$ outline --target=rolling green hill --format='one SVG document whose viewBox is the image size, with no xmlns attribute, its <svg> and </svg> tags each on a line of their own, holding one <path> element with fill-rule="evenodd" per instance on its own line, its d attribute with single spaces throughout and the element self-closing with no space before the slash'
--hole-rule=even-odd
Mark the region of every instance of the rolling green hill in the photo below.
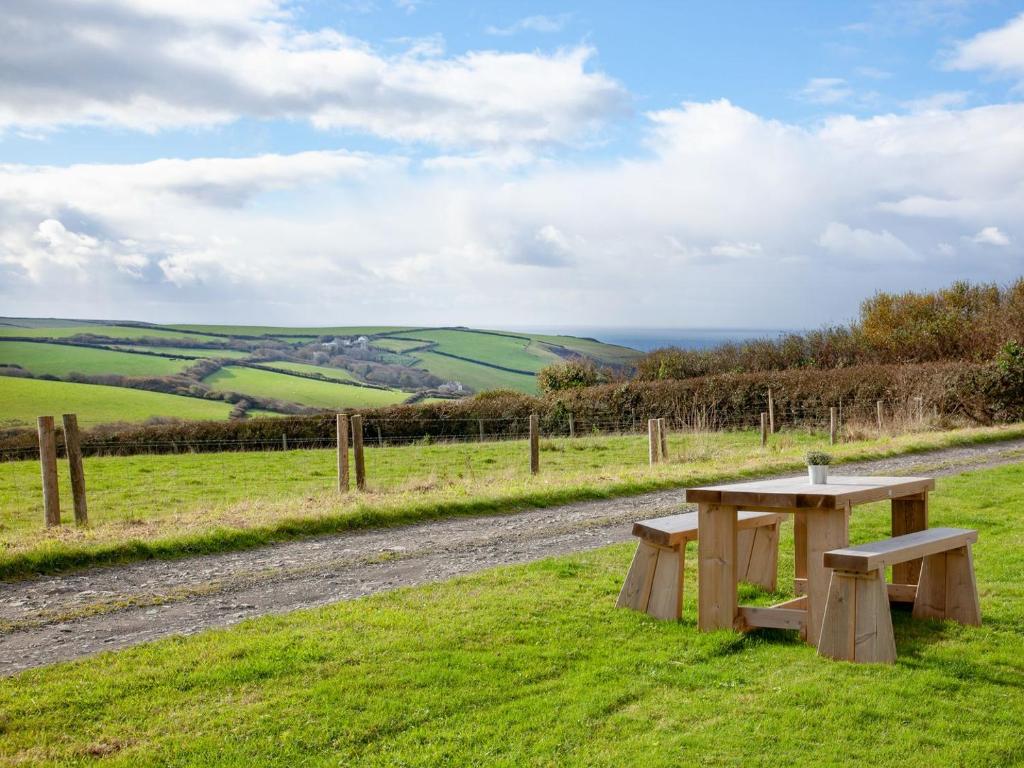
<svg viewBox="0 0 1024 768">
<path fill-rule="evenodd" d="M 112 376 L 126 377 L 122 384 L 160 390 L 175 403 L 195 401 L 195 409 L 146 398 L 132 401 L 138 406 L 121 414 L 83 392 L 84 402 L 97 402 L 98 413 L 125 420 L 141 420 L 179 409 L 187 419 L 194 410 L 210 418 L 225 417 L 232 407 L 212 401 L 222 397 L 243 401 L 235 410 L 235 417 L 271 410 L 292 414 L 307 409 L 357 408 L 400 403 L 415 395 L 420 398 L 456 397 L 498 388 L 536 393 L 536 372 L 548 364 L 579 355 L 603 366 L 627 367 L 640 355 L 636 351 L 583 338 L 447 327 L 359 326 L 305 327 L 217 325 L 162 325 L 127 322 L 26 318 L 0 318 L 0 375 L 4 365 L 19 367 L 31 377 L 18 381 L 19 392 L 41 385 L 40 376 L 64 379 L 62 393 L 77 386 L 110 384 Z M 0 422 L 17 410 L 9 399 L 0 401 Z M 264 369 L 233 365 L 231 361 L 243 359 Z M 195 346 L 206 342 L 232 348 L 214 349 Z M 145 403 L 153 403 L 153 411 L 147 413 Z M 134 389 L 126 398 L 141 394 Z"/>
</svg>

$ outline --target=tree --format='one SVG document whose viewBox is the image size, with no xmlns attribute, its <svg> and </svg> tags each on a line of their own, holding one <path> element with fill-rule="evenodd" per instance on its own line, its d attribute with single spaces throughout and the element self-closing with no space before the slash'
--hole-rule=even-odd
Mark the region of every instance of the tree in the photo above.
<svg viewBox="0 0 1024 768">
<path fill-rule="evenodd" d="M 551 364 L 540 370 L 537 375 L 539 386 L 543 392 L 548 393 L 567 389 L 588 387 L 607 382 L 609 377 L 597 367 L 592 360 L 578 357 Z"/>
</svg>

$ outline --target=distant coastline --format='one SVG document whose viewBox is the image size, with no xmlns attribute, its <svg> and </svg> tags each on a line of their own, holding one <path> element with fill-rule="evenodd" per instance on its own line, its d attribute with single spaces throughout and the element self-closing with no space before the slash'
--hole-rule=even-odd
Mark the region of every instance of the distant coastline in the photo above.
<svg viewBox="0 0 1024 768">
<path fill-rule="evenodd" d="M 762 338 L 776 338 L 791 331 L 783 329 L 730 329 L 708 328 L 645 328 L 579 327 L 564 326 L 560 327 L 539 327 L 519 330 L 592 338 L 605 343 L 625 346 L 645 352 L 662 347 L 676 346 L 688 349 L 703 349 L 729 342 L 737 342 Z"/>
</svg>

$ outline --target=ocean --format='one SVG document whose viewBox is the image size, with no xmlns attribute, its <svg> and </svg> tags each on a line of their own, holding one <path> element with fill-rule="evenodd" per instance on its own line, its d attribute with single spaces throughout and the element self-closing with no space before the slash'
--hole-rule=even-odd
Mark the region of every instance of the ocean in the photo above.
<svg viewBox="0 0 1024 768">
<path fill-rule="evenodd" d="M 625 328 L 603 327 L 567 327 L 519 328 L 520 331 L 533 331 L 552 334 L 560 334 L 592 338 L 602 342 L 624 346 L 643 351 L 649 351 L 660 347 L 675 346 L 688 349 L 701 349 L 715 346 L 728 342 L 736 342 L 761 338 L 777 338 L 791 331 L 776 329 L 727 329 L 713 328 L 697 329 L 675 328 Z"/>
</svg>

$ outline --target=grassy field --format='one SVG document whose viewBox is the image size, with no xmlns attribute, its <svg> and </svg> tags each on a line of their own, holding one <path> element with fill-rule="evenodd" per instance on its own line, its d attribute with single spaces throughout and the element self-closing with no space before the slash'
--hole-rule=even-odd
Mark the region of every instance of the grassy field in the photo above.
<svg viewBox="0 0 1024 768">
<path fill-rule="evenodd" d="M 319 408 L 357 408 L 381 406 L 402 402 L 409 397 L 409 393 L 391 390 L 381 390 L 320 381 L 255 369 L 235 366 L 227 366 L 220 369 L 203 381 L 213 389 L 221 391 L 234 391 L 269 398 L 273 398 Z"/>
<path fill-rule="evenodd" d="M 264 364 L 270 367 L 301 373 L 326 376 L 332 378 L 350 381 L 358 381 L 355 376 L 345 369 L 284 361 L 271 361 Z"/>
<path fill-rule="evenodd" d="M 55 415 L 58 419 L 62 413 L 78 413 L 80 425 L 84 427 L 111 422 L 139 422 L 155 416 L 195 420 L 212 420 L 227 419 L 232 407 L 226 403 L 140 390 L 108 386 L 0 377 L 0 426 L 34 425 L 38 415 Z"/>
<path fill-rule="evenodd" d="M 66 338 L 84 334 L 100 335 L 121 339 L 136 339 L 146 337 L 152 338 L 179 339 L 186 341 L 223 341 L 223 339 L 213 336 L 156 329 L 147 327 L 119 326 L 96 324 L 85 324 L 81 325 L 68 325 L 27 327 L 0 325 L 0 337 Z"/>
<path fill-rule="evenodd" d="M 527 444 L 522 441 L 373 448 L 367 452 L 368 492 L 337 495 L 335 453 L 329 450 L 85 458 L 91 526 L 83 530 L 70 525 L 50 530 L 43 528 L 38 464 L 33 461 L 0 463 L 0 579 L 89 563 L 245 547 L 302 535 L 380 525 L 401 524 L 439 517 L 505 511 L 703 483 L 720 478 L 726 472 L 743 475 L 801 468 L 804 451 L 827 442 L 827 435 L 778 434 L 768 448 L 762 450 L 753 431 L 671 437 L 671 461 L 651 468 L 646 461 L 646 438 L 639 436 L 592 437 L 543 441 L 540 476 L 529 474 Z M 831 450 L 839 460 L 851 460 L 1024 435 L 1024 427 L 939 432 L 844 444 Z M 71 510 L 65 467 L 61 467 L 62 508 Z"/>
<path fill-rule="evenodd" d="M 63 377 L 73 372 L 90 375 L 115 374 L 127 376 L 163 376 L 176 374 L 193 364 L 188 360 L 180 360 L 93 348 L 43 343 L 0 341 L 0 365 L 14 363 L 36 375 L 48 375 Z"/>
<path fill-rule="evenodd" d="M 468 331 L 444 330 L 431 330 L 404 334 L 400 334 L 404 337 L 434 341 L 438 343 L 437 350 L 443 352 L 510 368 L 535 372 L 546 365 L 559 360 L 558 356 L 542 345 L 528 338 L 520 338 Z"/>
<path fill-rule="evenodd" d="M 498 370 L 470 362 L 443 356 L 427 351 L 413 353 L 413 357 L 420 361 L 420 366 L 443 379 L 458 381 L 475 391 L 484 391 L 490 389 L 510 389 L 536 395 L 538 388 L 537 382 L 534 376 Z"/>
<path fill-rule="evenodd" d="M 137 350 L 191 357 L 195 359 L 208 358 L 218 358 L 243 359 L 251 356 L 250 352 L 242 350 L 228 349 L 209 349 L 198 347 L 162 347 L 158 346 L 120 345 L 118 347 Z"/>
<path fill-rule="evenodd" d="M 407 327 L 401 326 L 335 326 L 313 327 L 278 326 L 213 325 L 193 324 L 174 324 L 170 327 L 196 332 L 235 335 L 259 336 L 263 335 L 286 336 L 298 338 L 305 338 L 311 335 L 318 336 L 323 335 L 332 336 L 336 335 L 347 336 L 372 335 L 382 333 L 402 332 Z"/>
<path fill-rule="evenodd" d="M 686 766 L 1013 766 L 1024 762 L 1024 511 L 1024 467 L 1019 465 L 942 479 L 931 499 L 931 524 L 976 527 L 981 533 L 974 553 L 985 625 L 975 628 L 893 615 L 899 659 L 894 666 L 856 665 L 818 658 L 813 648 L 780 631 L 698 633 L 695 628 L 694 569 L 691 553 L 683 621 L 666 622 L 612 607 L 633 551 L 631 545 L 493 570 L 446 583 L 402 590 L 318 609 L 248 621 L 230 630 L 209 631 L 19 675 L 0 683 L 0 761 L 16 765 L 209 766 L 434 766 Z M 889 512 L 885 504 L 857 508 L 850 527 L 854 542 L 888 534 Z M 771 597 L 744 586 L 744 602 L 765 602 L 790 595 L 793 529 L 786 524 L 781 548 L 780 593 Z"/>
</svg>

